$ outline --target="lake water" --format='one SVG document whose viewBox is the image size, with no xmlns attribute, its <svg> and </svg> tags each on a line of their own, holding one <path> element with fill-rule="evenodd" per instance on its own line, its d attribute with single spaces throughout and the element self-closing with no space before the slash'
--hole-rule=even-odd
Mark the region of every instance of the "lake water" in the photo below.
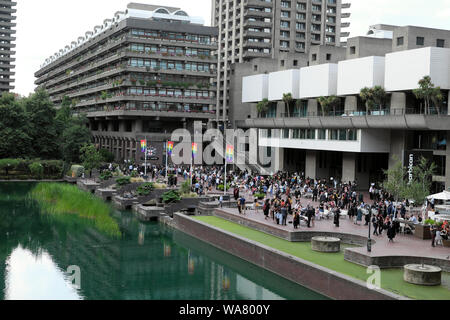
<svg viewBox="0 0 450 320">
<path fill-rule="evenodd" d="M 119 224 L 122 234 L 122 239 L 111 239 L 90 228 L 74 223 L 74 219 L 53 219 L 42 211 L 38 204 L 28 198 L 34 185 L 25 183 L 0 183 L 0 299 L 111 300 L 265 300 L 291 299 L 295 300 L 326 299 L 319 294 L 295 284 L 261 268 L 219 250 L 207 244 L 160 223 L 140 223 L 131 212 L 114 211 L 114 217 Z"/>
</svg>

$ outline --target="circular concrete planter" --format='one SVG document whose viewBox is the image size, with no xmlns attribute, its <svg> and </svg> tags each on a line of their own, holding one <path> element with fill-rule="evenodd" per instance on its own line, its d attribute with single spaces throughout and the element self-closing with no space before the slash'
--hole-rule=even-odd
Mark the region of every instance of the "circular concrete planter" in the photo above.
<svg viewBox="0 0 450 320">
<path fill-rule="evenodd" d="M 327 253 L 335 253 L 340 252 L 340 246 L 341 240 L 337 238 L 329 237 L 324 237 L 320 236 L 322 237 L 312 237 L 311 242 L 312 250 L 315 251 Z"/>
<path fill-rule="evenodd" d="M 441 277 L 442 269 L 438 267 L 427 265 L 414 264 L 404 265 L 404 281 L 414 284 L 418 285 L 429 286 L 437 286 L 441 284 Z"/>
</svg>

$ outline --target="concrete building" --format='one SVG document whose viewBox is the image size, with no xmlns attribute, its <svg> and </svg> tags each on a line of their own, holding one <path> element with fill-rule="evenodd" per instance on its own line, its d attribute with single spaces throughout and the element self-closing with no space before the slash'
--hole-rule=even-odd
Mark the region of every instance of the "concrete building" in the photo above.
<svg viewBox="0 0 450 320">
<path fill-rule="evenodd" d="M 232 109 L 239 109 L 240 105 L 235 106 L 232 96 L 237 84 L 233 82 L 237 79 L 232 73 L 234 64 L 238 64 L 234 69 L 246 68 L 245 63 L 249 62 L 256 58 L 266 58 L 275 60 L 271 61 L 258 60 L 261 65 L 261 69 L 283 62 L 290 66 L 290 61 L 299 60 L 299 56 L 308 54 L 310 49 L 314 45 L 344 46 L 349 33 L 343 31 L 351 24 L 342 20 L 350 17 L 350 13 L 344 11 L 350 8 L 350 3 L 343 3 L 339 0 L 305 0 L 299 1 L 285 0 L 212 0 L 212 25 L 219 28 L 219 46 L 217 54 L 219 60 L 217 79 L 217 108 L 216 119 L 217 123 L 226 124 L 229 120 L 232 124 L 235 120 L 231 117 Z M 293 58 L 284 58 L 289 56 Z"/>
<path fill-rule="evenodd" d="M 392 168 L 395 163 L 394 156 L 407 167 L 412 159 L 414 166 L 421 156 L 436 162 L 437 170 L 433 179 L 435 192 L 450 187 L 450 147 L 446 146 L 450 138 L 450 115 L 448 106 L 450 87 L 450 50 L 447 46 L 450 31 L 413 27 L 391 27 L 392 38 L 381 38 L 373 32 L 368 36 L 349 39 L 346 55 L 341 61 L 326 62 L 297 69 L 272 72 L 243 78 L 242 101 L 252 116 L 236 121 L 238 128 L 259 128 L 259 146 L 272 153 L 273 162 L 270 171 L 283 170 L 302 172 L 313 178 L 333 178 L 343 181 L 358 181 L 361 188 L 366 189 L 370 183 L 380 182 L 383 177 L 383 169 Z M 425 76 L 429 76 L 436 87 L 440 87 L 443 99 L 440 103 L 431 103 L 430 111 L 425 110 L 423 100 L 417 99 L 412 91 L 419 87 L 418 82 Z M 369 111 L 360 96 L 361 88 L 380 86 L 386 91 L 385 101 Z M 338 96 L 336 104 L 324 113 L 318 101 L 321 96 Z M 280 96 L 290 89 L 296 102 L 288 115 Z M 259 116 L 255 109 L 255 104 L 265 98 L 271 99 L 271 106 L 265 114 Z M 397 40 L 401 36 L 405 41 L 400 50 Z M 389 30 L 378 29 L 389 35 Z"/>
<path fill-rule="evenodd" d="M 74 114 L 86 113 L 90 123 L 90 127 L 96 144 L 113 152 L 118 160 L 133 159 L 141 163 L 145 155 L 141 152 L 140 140 L 147 139 L 149 147 L 155 148 L 155 154 L 149 163 L 160 164 L 165 162 L 165 141 L 169 140 L 173 129 L 186 128 L 192 132 L 194 121 L 201 121 L 206 128 L 211 119 L 215 118 L 216 89 L 214 85 L 216 77 L 217 60 L 213 53 L 217 50 L 217 28 L 204 26 L 201 18 L 191 17 L 183 10 L 176 8 L 130 3 L 125 11 L 116 13 L 112 19 L 108 19 L 49 58 L 36 74 L 36 85 L 49 91 L 52 101 L 59 106 L 65 96 L 71 100 Z"/>
<path fill-rule="evenodd" d="M 16 30 L 12 29 L 16 27 L 15 19 L 16 21 L 16 11 L 15 7 L 17 3 L 12 1 L 5 0 L 0 2 L 0 95 L 4 92 L 8 92 L 14 89 L 14 79 L 11 77 L 15 75 L 14 69 L 15 67 L 14 63 L 15 61 L 15 53 L 14 49 L 16 46 L 13 42 L 17 39 L 15 38 Z"/>
</svg>

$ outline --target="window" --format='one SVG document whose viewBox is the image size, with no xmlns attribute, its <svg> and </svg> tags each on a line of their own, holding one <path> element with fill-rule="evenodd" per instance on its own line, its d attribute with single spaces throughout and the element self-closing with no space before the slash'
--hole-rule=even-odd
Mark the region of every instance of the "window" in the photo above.
<svg viewBox="0 0 450 320">
<path fill-rule="evenodd" d="M 330 54 L 326 54 L 326 60 L 329 61 L 331 60 L 331 56 L 333 55 Z"/>
<path fill-rule="evenodd" d="M 257 72 L 258 70 L 258 66 L 256 65 L 253 66 L 254 72 Z"/>
<path fill-rule="evenodd" d="M 436 44 L 437 48 L 438 47 L 444 48 L 445 46 L 445 40 L 441 39 L 437 39 Z"/>
<path fill-rule="evenodd" d="M 297 66 L 298 64 L 298 60 L 293 60 L 293 66 Z"/>
<path fill-rule="evenodd" d="M 283 61 L 282 59 L 280 62 L 281 67 L 284 67 L 285 63 L 284 59 Z"/>
<path fill-rule="evenodd" d="M 356 54 L 356 48 L 357 47 L 353 46 L 351 47 L 350 48 L 350 54 L 353 54 L 351 55 Z"/>
<path fill-rule="evenodd" d="M 316 61 L 317 59 L 317 54 L 312 54 L 312 61 Z"/>
<path fill-rule="evenodd" d="M 416 40 L 416 45 L 418 45 L 423 46 L 424 44 L 424 37 L 417 37 Z"/>
<path fill-rule="evenodd" d="M 404 37 L 398 37 L 397 40 L 397 46 L 402 46 L 404 43 Z"/>
</svg>

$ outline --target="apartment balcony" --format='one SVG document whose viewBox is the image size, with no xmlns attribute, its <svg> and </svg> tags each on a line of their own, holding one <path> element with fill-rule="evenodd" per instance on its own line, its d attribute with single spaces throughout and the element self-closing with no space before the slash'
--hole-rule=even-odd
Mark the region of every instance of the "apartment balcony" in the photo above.
<svg viewBox="0 0 450 320">
<path fill-rule="evenodd" d="M 351 3 L 342 3 L 341 8 L 343 9 L 347 9 L 351 8 Z"/>
<path fill-rule="evenodd" d="M 17 2 L 9 1 L 0 1 L 0 6 L 7 7 L 5 8 L 1 8 L 4 9 L 13 7 L 17 5 Z"/>
<path fill-rule="evenodd" d="M 271 55 L 270 53 L 254 52 L 253 52 L 248 51 L 244 52 L 243 56 L 244 60 L 246 58 L 250 59 L 251 58 L 259 58 L 270 57 Z"/>
<path fill-rule="evenodd" d="M 350 27 L 351 23 L 349 22 L 344 22 L 342 23 L 341 24 L 341 28 L 346 28 Z"/>
<path fill-rule="evenodd" d="M 162 118 L 197 119 L 215 119 L 215 111 L 205 111 L 198 109 L 185 110 L 176 108 L 166 108 L 156 109 L 139 107 L 131 108 L 126 106 L 116 107 L 101 106 L 101 107 L 95 106 L 84 109 L 74 110 L 74 114 L 86 113 L 88 118 L 102 118 L 106 117 L 131 118 L 154 117 Z"/>
<path fill-rule="evenodd" d="M 248 21 L 248 20 L 244 22 L 244 28 L 253 27 L 266 28 L 270 28 L 272 27 L 272 23 L 267 22 L 253 21 Z"/>
<path fill-rule="evenodd" d="M 273 2 L 269 2 L 262 0 L 243 0 L 244 2 L 244 7 L 249 7 L 249 6 L 253 7 L 254 6 L 256 7 L 271 8 L 273 7 Z"/>
<path fill-rule="evenodd" d="M 265 18 L 270 18 L 272 17 L 272 13 L 270 12 L 261 11 L 249 10 L 248 9 L 244 11 L 244 17 L 248 17 Z"/>
<path fill-rule="evenodd" d="M 341 16 L 342 19 L 349 18 L 351 17 L 351 13 L 342 13 Z"/>
</svg>

